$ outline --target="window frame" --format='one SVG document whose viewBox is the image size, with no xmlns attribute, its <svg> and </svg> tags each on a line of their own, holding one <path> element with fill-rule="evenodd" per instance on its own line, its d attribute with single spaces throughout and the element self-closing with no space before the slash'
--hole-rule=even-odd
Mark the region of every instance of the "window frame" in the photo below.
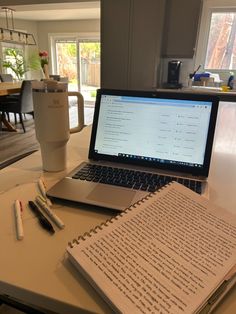
<svg viewBox="0 0 236 314">
<path fill-rule="evenodd" d="M 203 0 L 202 16 L 201 19 L 199 33 L 197 43 L 196 55 L 195 60 L 195 69 L 198 65 L 202 65 L 201 69 L 202 71 L 206 70 L 204 66 L 205 66 L 205 62 L 207 53 L 207 48 L 209 36 L 210 29 L 211 17 L 212 13 L 227 12 L 236 12 L 236 5 L 235 0 Z M 217 73 L 221 74 L 223 81 L 229 74 L 229 72 L 236 71 L 236 69 L 231 70 L 229 69 L 206 69 L 213 73 Z"/>
</svg>

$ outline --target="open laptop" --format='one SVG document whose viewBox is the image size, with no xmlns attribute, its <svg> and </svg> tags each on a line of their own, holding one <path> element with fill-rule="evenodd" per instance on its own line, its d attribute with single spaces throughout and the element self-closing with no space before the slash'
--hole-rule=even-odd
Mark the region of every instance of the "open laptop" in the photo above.
<svg viewBox="0 0 236 314">
<path fill-rule="evenodd" d="M 99 89 L 97 93 L 94 117 L 89 150 L 89 161 L 81 164 L 47 192 L 47 196 L 95 205 L 122 211 L 147 195 L 147 193 L 152 192 L 169 182 L 175 180 L 186 185 L 190 184 L 190 188 L 197 189 L 198 193 L 204 194 L 206 190 L 206 182 L 209 171 L 214 135 L 219 99 L 213 95 L 188 94 L 179 92 L 154 92 Z"/>
</svg>

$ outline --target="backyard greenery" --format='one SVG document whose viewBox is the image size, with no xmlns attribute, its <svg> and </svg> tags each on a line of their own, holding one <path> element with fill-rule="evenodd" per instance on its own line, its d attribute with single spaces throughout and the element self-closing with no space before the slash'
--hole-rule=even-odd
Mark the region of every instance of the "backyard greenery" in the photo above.
<svg viewBox="0 0 236 314">
<path fill-rule="evenodd" d="M 76 82 L 78 78 L 77 75 L 77 47 L 79 47 L 80 52 L 79 53 L 81 64 L 80 63 L 81 70 L 81 74 L 86 72 L 88 76 L 91 70 L 90 67 L 96 67 L 95 63 L 100 63 L 100 42 L 80 42 L 78 46 L 75 41 L 73 42 L 59 42 L 56 44 L 57 54 L 58 73 L 62 76 L 69 77 L 70 82 Z M 84 79 L 84 75 L 82 75 Z"/>
<path fill-rule="evenodd" d="M 4 60 L 1 60 L 2 66 L 3 68 L 10 69 L 11 74 L 13 74 L 16 79 L 21 80 L 24 78 L 26 72 L 30 70 L 36 70 L 40 69 L 41 65 L 40 64 L 40 60 L 38 55 L 36 52 L 32 52 L 27 59 L 24 56 L 24 52 L 22 49 L 16 48 L 5 48 L 4 51 Z"/>
</svg>

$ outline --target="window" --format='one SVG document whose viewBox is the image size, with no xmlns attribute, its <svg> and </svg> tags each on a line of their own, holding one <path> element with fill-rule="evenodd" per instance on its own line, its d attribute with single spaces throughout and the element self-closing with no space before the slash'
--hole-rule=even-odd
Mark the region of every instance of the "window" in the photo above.
<svg viewBox="0 0 236 314">
<path fill-rule="evenodd" d="M 11 74 L 14 78 L 19 80 L 23 79 L 26 71 L 25 64 L 24 49 L 25 48 L 21 46 L 8 44 L 4 43 L 3 45 L 2 43 L 2 49 L 1 53 L 2 57 L 2 62 L 3 72 L 9 74 Z"/>
<path fill-rule="evenodd" d="M 196 58 L 196 65 L 202 64 L 202 68 L 209 71 L 222 73 L 223 72 L 228 72 L 231 70 L 236 70 L 236 5 L 235 0 L 205 0 L 204 3 L 200 29 L 197 49 Z"/>
<path fill-rule="evenodd" d="M 69 81 L 69 90 L 75 91 L 79 90 L 84 97 L 86 103 L 95 103 L 96 90 L 100 87 L 100 47 L 99 34 L 94 34 L 72 35 L 68 34 L 66 35 L 51 35 L 51 48 L 53 60 L 52 61 L 52 69 L 54 74 L 58 74 L 61 76 L 67 77 Z"/>
<path fill-rule="evenodd" d="M 229 12 L 223 13 L 215 13 L 213 12 L 211 16 L 210 31 L 209 33 L 207 49 L 205 61 L 205 69 L 236 69 L 236 36 L 235 38 L 236 30 L 236 13 Z"/>
</svg>

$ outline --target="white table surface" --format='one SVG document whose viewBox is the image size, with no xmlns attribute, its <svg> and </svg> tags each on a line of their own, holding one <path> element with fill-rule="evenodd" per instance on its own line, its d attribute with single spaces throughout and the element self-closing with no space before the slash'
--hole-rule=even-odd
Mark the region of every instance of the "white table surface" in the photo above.
<svg viewBox="0 0 236 314">
<path fill-rule="evenodd" d="M 89 313 L 111 313 L 110 309 L 68 260 L 65 252 L 68 241 L 89 230 L 108 218 L 113 214 L 106 210 L 98 209 L 79 204 L 58 203 L 53 205 L 54 212 L 64 221 L 66 226 L 64 230 L 60 230 L 55 226 L 56 233 L 51 235 L 41 228 L 33 214 L 27 206 L 28 200 L 34 200 L 38 192 L 36 181 L 39 177 L 43 178 L 48 188 L 73 168 L 82 160 L 87 159 L 88 147 L 88 142 L 90 135 L 90 128 L 86 127 L 82 132 L 72 135 L 68 145 L 68 166 L 66 171 L 55 173 L 42 172 L 40 151 L 0 171 L 0 243 L 1 247 L 0 270 L 0 294 L 5 294 L 29 304 L 59 313 L 71 314 L 84 312 Z M 221 103 L 219 110 L 212 162 L 209 179 L 210 192 L 209 197 L 214 203 L 236 213 L 236 103 Z M 14 220 L 13 205 L 14 199 L 20 199 L 24 206 L 23 219 L 25 238 L 21 241 L 17 241 Z M 221 305 L 216 309 L 215 313 L 234 314 L 236 307 L 236 286 L 226 297 Z"/>
</svg>

